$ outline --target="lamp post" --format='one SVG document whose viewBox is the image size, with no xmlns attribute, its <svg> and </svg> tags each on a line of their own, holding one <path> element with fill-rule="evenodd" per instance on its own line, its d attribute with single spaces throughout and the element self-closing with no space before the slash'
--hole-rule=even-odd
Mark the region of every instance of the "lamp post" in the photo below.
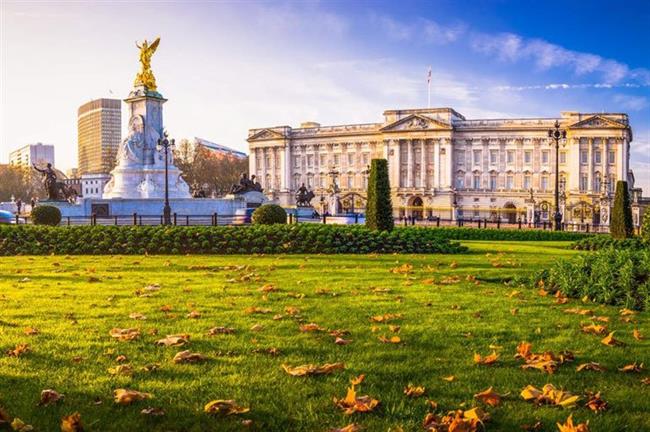
<svg viewBox="0 0 650 432">
<path fill-rule="evenodd" d="M 162 138 L 158 138 L 158 151 L 164 150 L 165 160 L 165 193 L 163 215 L 163 225 L 171 225 L 171 208 L 169 202 L 169 196 L 168 173 L 168 162 L 169 148 L 173 149 L 175 145 L 175 139 L 168 140 L 168 133 L 165 131 Z"/>
<path fill-rule="evenodd" d="M 548 129 L 548 137 L 553 139 L 555 142 L 555 180 L 554 203 L 554 229 L 559 232 L 562 228 L 561 224 L 562 220 L 562 215 L 559 209 L 559 150 L 560 140 L 562 140 L 564 146 L 566 138 L 566 130 L 561 130 L 560 125 L 557 119 L 554 125 L 554 129 Z"/>
</svg>

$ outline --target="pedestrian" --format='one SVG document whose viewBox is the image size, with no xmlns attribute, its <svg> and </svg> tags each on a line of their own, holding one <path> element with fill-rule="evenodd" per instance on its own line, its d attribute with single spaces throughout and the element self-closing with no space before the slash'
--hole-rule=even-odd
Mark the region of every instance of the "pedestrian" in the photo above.
<svg viewBox="0 0 650 432">
<path fill-rule="evenodd" d="M 17 210 L 17 214 L 19 215 L 21 214 L 22 204 L 22 200 L 19 198 L 16 202 Z"/>
</svg>

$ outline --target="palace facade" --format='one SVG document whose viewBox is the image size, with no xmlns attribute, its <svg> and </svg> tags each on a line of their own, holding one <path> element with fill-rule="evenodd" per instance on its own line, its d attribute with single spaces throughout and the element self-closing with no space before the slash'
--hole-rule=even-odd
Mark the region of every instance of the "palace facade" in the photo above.
<svg viewBox="0 0 650 432">
<path fill-rule="evenodd" d="M 451 108 L 385 110 L 383 123 L 324 126 L 314 122 L 303 123 L 299 128 L 283 126 L 249 130 L 250 173 L 255 174 L 269 196 L 284 205 L 293 205 L 297 188 L 303 183 L 317 195 L 312 205 L 319 211 L 330 211 L 328 196 L 334 181 L 340 189 L 339 200 L 344 211 L 355 211 L 364 208 L 369 164 L 374 157 L 388 160 L 393 205 L 396 216 L 439 217 L 446 219 L 498 219 L 511 222 L 552 221 L 555 184 L 555 145 L 548 133 L 557 120 L 568 136 L 560 145 L 559 158 L 560 209 L 566 222 L 608 225 L 616 181 L 627 180 L 635 204 L 640 199 L 640 190 L 634 189 L 634 177 L 629 168 L 630 144 L 633 138 L 628 116 L 621 113 L 592 113 L 562 112 L 559 118 L 491 119 L 468 119 Z M 638 205 L 633 210 L 638 221 Z"/>
</svg>

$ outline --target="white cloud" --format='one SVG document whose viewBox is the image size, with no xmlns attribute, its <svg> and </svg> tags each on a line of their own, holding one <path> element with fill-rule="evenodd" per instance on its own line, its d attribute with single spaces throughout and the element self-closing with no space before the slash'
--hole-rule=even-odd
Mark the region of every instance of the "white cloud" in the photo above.
<svg viewBox="0 0 650 432">
<path fill-rule="evenodd" d="M 613 98 L 613 102 L 619 107 L 626 111 L 639 111 L 644 109 L 649 106 L 648 99 L 642 96 L 629 95 L 625 94 L 616 94 Z"/>
<path fill-rule="evenodd" d="M 408 22 L 399 21 L 389 16 L 383 15 L 371 14 L 370 21 L 391 39 L 398 41 L 415 41 L 420 40 L 425 43 L 442 45 L 454 42 L 460 38 L 466 31 L 466 25 L 462 23 L 457 23 L 450 25 L 443 25 L 430 19 L 418 18 Z"/>
</svg>

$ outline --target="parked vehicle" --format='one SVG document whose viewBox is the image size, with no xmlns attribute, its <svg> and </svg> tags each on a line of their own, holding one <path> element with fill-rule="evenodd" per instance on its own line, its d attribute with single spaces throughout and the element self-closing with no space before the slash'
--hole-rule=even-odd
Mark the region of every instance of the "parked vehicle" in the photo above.
<svg viewBox="0 0 650 432">
<path fill-rule="evenodd" d="M 0 210 L 0 224 L 15 224 L 16 222 L 16 218 L 14 214 L 8 211 L 2 210 Z"/>
</svg>

